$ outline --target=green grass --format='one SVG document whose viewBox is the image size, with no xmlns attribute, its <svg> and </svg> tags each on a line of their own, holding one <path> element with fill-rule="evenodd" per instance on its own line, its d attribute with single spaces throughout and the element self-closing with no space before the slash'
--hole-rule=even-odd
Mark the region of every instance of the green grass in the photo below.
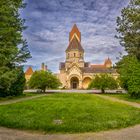
<svg viewBox="0 0 140 140">
<path fill-rule="evenodd" d="M 0 97 L 0 102 L 7 101 L 15 99 L 24 98 L 33 96 L 40 95 L 36 93 L 24 93 L 18 96 L 12 96 L 4 97 Z"/>
<path fill-rule="evenodd" d="M 132 102 L 140 103 L 140 98 L 136 99 L 138 98 L 133 98 L 128 94 L 103 94 L 105 95 L 113 97 L 124 100 Z"/>
<path fill-rule="evenodd" d="M 52 94 L 50 95 L 30 100 L 19 103 L 16 103 L 9 105 L 0 106 L 0 126 L 29 130 L 35 130 L 52 133 L 60 132 L 63 133 L 88 132 L 93 132 L 112 129 L 128 127 L 136 124 L 140 123 L 140 109 L 135 108 L 127 105 L 103 99 L 95 95 L 87 94 Z M 63 124 L 55 124 L 53 120 L 62 120 Z"/>
</svg>

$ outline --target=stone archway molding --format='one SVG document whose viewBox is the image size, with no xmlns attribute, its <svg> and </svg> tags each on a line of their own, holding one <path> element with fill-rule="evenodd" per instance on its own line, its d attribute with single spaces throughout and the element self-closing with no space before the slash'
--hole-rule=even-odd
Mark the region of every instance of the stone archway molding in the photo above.
<svg viewBox="0 0 140 140">
<path fill-rule="evenodd" d="M 92 80 L 92 78 L 88 76 L 84 77 L 82 81 L 82 85 L 83 89 L 87 89 L 89 85 Z"/>
<path fill-rule="evenodd" d="M 82 77 L 81 76 L 76 74 L 73 74 L 69 76 L 68 79 L 67 84 L 68 82 L 68 88 L 71 89 L 71 80 L 74 76 L 75 77 L 77 78 L 79 82 L 78 89 L 81 89 L 82 87 Z"/>
</svg>

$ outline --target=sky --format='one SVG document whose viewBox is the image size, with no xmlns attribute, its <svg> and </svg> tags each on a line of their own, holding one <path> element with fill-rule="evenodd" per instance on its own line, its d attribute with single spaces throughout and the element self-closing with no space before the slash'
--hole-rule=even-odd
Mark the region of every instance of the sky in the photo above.
<svg viewBox="0 0 140 140">
<path fill-rule="evenodd" d="M 120 52 L 124 52 L 122 47 L 119 44 L 119 40 L 115 38 L 116 33 L 116 19 L 121 13 L 121 9 L 127 6 L 129 0 L 24 0 L 27 4 L 26 8 L 22 10 L 21 15 L 22 18 L 27 19 L 25 24 L 28 28 L 24 31 L 23 35 L 26 39 L 28 43 L 28 46 L 32 56 L 25 64 L 25 70 L 28 66 L 32 66 L 34 70 L 40 69 L 42 61 L 44 62 L 52 72 L 59 72 L 59 63 L 65 61 L 65 51 L 69 43 L 69 33 L 71 30 L 73 25 L 76 24 L 81 32 L 82 38 L 81 43 L 85 51 L 85 60 L 94 64 L 102 64 L 107 57 L 110 57 L 114 63 L 116 62 Z"/>
</svg>

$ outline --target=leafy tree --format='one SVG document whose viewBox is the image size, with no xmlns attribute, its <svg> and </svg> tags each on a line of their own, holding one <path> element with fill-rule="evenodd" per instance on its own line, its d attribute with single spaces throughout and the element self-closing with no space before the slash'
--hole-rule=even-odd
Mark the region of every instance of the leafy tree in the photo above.
<svg viewBox="0 0 140 140">
<path fill-rule="evenodd" d="M 24 8 L 25 4 L 23 4 L 22 0 L 1 0 L 0 3 L 0 89 L 1 93 L 5 93 L 5 95 L 8 95 L 14 92 L 11 90 L 11 86 L 17 81 L 19 80 L 18 74 L 19 76 L 23 71 L 23 69 L 21 67 L 21 63 L 26 62 L 27 58 L 30 58 L 30 54 L 28 49 L 26 40 L 23 39 L 22 33 L 25 28 L 24 24 L 25 20 L 20 18 L 19 9 Z M 15 87 L 15 91 L 19 89 L 16 89 Z M 9 92 L 12 91 L 11 93 Z"/>
<path fill-rule="evenodd" d="M 89 90 L 90 89 L 94 88 L 101 89 L 102 93 L 106 92 L 105 91 L 105 89 L 117 89 L 118 88 L 118 84 L 116 80 L 111 76 L 107 74 L 99 74 L 101 75 L 96 75 L 94 79 L 92 81 L 89 86 Z"/>
<path fill-rule="evenodd" d="M 29 81 L 29 86 L 30 88 L 34 88 L 41 89 L 44 93 L 47 87 L 48 90 L 49 89 L 56 89 L 61 85 L 59 80 L 58 80 L 56 76 L 55 76 L 50 72 L 46 71 L 42 71 L 42 70 L 40 71 L 35 71 L 31 77 Z"/>
<path fill-rule="evenodd" d="M 124 47 L 128 54 L 133 55 L 135 55 L 140 61 L 140 0 L 131 0 L 128 6 L 122 10 L 121 15 L 121 17 L 118 17 L 117 20 L 117 26 L 118 26 L 117 30 L 120 35 L 118 37 L 120 40 L 121 45 Z"/>
<path fill-rule="evenodd" d="M 137 56 L 125 56 L 117 63 L 118 71 L 118 72 L 120 75 L 121 86 L 128 91 L 129 94 L 133 97 L 140 97 L 140 63 L 136 57 Z"/>
<path fill-rule="evenodd" d="M 120 79 L 122 87 L 126 89 L 130 95 L 136 97 L 140 97 L 140 0 L 131 0 L 128 6 L 122 10 L 122 12 L 121 17 L 118 17 L 117 22 L 118 27 L 117 30 L 120 35 L 118 37 L 120 40 L 121 45 L 124 47 L 128 54 L 127 56 L 123 56 L 117 64 L 119 75 L 120 73 Z"/>
</svg>

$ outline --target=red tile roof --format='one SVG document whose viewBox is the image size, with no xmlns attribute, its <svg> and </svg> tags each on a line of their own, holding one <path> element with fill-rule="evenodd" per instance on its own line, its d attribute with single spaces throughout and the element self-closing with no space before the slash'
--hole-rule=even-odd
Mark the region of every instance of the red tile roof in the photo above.
<svg viewBox="0 0 140 140">
<path fill-rule="evenodd" d="M 80 41 L 81 41 L 81 33 L 78 28 L 76 24 L 75 23 L 70 33 L 69 34 L 69 40 L 70 42 L 74 34 L 76 34 Z"/>
<path fill-rule="evenodd" d="M 33 70 L 32 67 L 28 67 L 28 68 L 25 73 L 25 75 L 32 75 L 33 74 Z"/>
</svg>

